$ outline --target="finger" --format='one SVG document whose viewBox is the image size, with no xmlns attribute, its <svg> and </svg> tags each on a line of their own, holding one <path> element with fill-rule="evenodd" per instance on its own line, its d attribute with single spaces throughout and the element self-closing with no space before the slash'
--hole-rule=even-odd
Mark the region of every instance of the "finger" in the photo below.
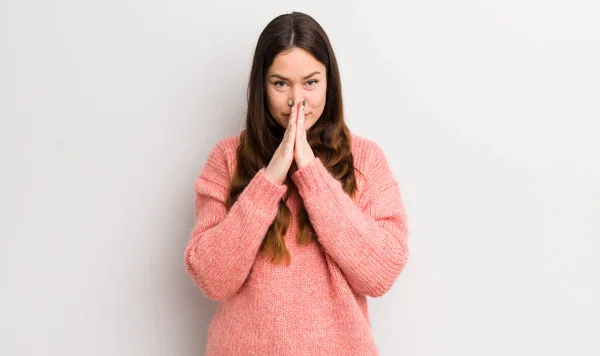
<svg viewBox="0 0 600 356">
<path fill-rule="evenodd" d="M 295 135 L 296 128 L 294 123 L 293 125 L 292 123 L 292 127 L 290 127 L 290 132 L 288 137 L 286 141 L 285 151 L 287 156 L 293 155 L 295 140 L 296 133 Z"/>
<path fill-rule="evenodd" d="M 293 114 L 295 115 L 291 115 L 290 118 L 295 120 L 297 118 L 297 114 L 299 109 L 298 102 L 295 102 L 295 103 L 292 108 Z"/>
<path fill-rule="evenodd" d="M 288 128 L 291 127 L 292 122 L 294 117 L 296 113 L 296 106 L 294 105 L 291 109 L 291 111 L 288 120 Z"/>
<path fill-rule="evenodd" d="M 302 105 L 300 109 L 300 111 L 298 115 L 299 118 L 298 123 L 298 131 L 300 131 L 300 133 L 303 133 L 304 128 L 305 116 L 305 105 Z M 303 103 L 305 103 L 305 100 L 303 100 Z"/>
<path fill-rule="evenodd" d="M 288 121 L 286 129 L 283 140 L 285 141 L 289 138 L 291 127 L 292 129 L 293 124 L 292 119 L 295 114 L 295 107 L 292 107 L 290 114 L 288 118 Z"/>
<path fill-rule="evenodd" d="M 295 134 L 298 128 L 297 125 L 298 121 L 298 117 L 300 110 L 301 104 L 302 106 L 301 101 L 299 101 L 295 104 L 294 109 L 294 114 L 293 119 L 294 119 L 293 123 L 294 129 L 294 134 Z"/>
<path fill-rule="evenodd" d="M 288 138 L 288 140 L 293 146 L 293 143 L 295 139 L 295 135 L 297 127 L 296 121 L 292 119 L 290 121 L 290 129 L 289 127 L 290 134 Z M 294 116 L 296 116 L 296 115 L 294 112 Z"/>
<path fill-rule="evenodd" d="M 298 111 L 296 105 L 294 105 L 290 114 L 290 116 L 288 122 L 289 128 L 292 132 L 294 130 L 296 126 L 296 122 L 297 112 Z"/>
<path fill-rule="evenodd" d="M 295 104 L 290 113 L 288 123 L 288 128 L 286 129 L 285 144 L 286 148 L 286 152 L 290 150 L 288 146 L 291 146 L 293 149 L 293 144 L 295 136 L 295 130 L 296 126 L 293 118 L 296 116 L 296 110 Z"/>
<path fill-rule="evenodd" d="M 303 124 L 304 116 L 302 104 L 300 104 L 298 115 L 298 119 L 296 127 L 296 140 L 298 140 L 302 139 Z"/>
</svg>

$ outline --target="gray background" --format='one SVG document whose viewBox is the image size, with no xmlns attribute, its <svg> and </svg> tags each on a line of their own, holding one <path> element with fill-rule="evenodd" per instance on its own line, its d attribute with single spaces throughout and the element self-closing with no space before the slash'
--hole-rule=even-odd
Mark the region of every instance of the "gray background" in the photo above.
<svg viewBox="0 0 600 356">
<path fill-rule="evenodd" d="M 200 355 L 205 345 L 207 326 L 218 304 L 204 297 L 186 274 L 182 258 L 193 223 L 193 183 L 215 142 L 242 129 L 246 86 L 252 53 L 261 30 L 274 16 L 294 10 L 307 12 L 321 23 L 329 35 L 340 64 L 348 126 L 354 132 L 380 143 L 401 186 L 409 219 L 411 260 L 390 292 L 381 298 L 369 299 L 374 336 L 383 356 L 392 355 L 599 355 L 599 282 L 600 150 L 600 79 L 599 6 L 592 1 L 385 1 L 339 2 L 309 1 L 208 2 L 198 1 L 5 1 L 0 2 L 0 355 Z"/>
</svg>

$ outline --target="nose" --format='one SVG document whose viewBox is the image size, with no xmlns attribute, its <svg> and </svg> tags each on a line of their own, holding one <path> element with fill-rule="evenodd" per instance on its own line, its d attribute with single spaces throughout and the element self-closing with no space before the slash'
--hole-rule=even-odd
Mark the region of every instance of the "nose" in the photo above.
<svg viewBox="0 0 600 356">
<path fill-rule="evenodd" d="M 292 98 L 288 99 L 288 106 L 292 107 L 292 103 L 296 105 L 300 102 L 304 100 L 305 100 L 305 98 L 301 96 L 294 96 L 294 98 Z"/>
<path fill-rule="evenodd" d="M 305 99 L 303 93 L 304 95 L 304 90 L 303 88 L 298 86 L 294 86 L 292 90 L 292 98 L 294 99 L 294 103 L 297 103 Z"/>
</svg>

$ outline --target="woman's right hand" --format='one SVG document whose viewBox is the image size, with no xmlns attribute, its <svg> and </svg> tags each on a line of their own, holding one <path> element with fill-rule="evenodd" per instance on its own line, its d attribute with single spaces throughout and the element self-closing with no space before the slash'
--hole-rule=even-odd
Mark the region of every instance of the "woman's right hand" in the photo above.
<svg viewBox="0 0 600 356">
<path fill-rule="evenodd" d="M 287 127 L 282 140 L 280 144 L 274 153 L 265 171 L 265 175 L 272 181 L 280 185 L 285 182 L 288 172 L 294 160 L 294 148 L 296 132 L 296 123 L 298 106 L 301 105 L 301 101 L 293 105 L 289 118 Z"/>
</svg>

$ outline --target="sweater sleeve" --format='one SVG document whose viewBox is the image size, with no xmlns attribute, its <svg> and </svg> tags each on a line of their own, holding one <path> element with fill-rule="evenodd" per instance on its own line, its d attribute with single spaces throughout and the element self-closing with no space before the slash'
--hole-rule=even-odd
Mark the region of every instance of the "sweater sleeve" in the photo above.
<svg viewBox="0 0 600 356">
<path fill-rule="evenodd" d="M 408 233 L 405 212 L 398 183 L 391 171 L 385 156 L 380 147 L 373 142 L 367 163 L 365 191 L 357 205 L 344 190 L 340 182 L 333 177 L 318 157 L 292 175 L 319 241 L 325 250 L 341 269 L 350 285 L 357 293 L 375 297 L 381 296 L 389 290 L 406 264 L 409 255 L 407 243 Z"/>
<path fill-rule="evenodd" d="M 186 269 L 199 289 L 212 300 L 223 300 L 237 293 L 246 279 L 256 258 L 261 243 L 277 213 L 278 203 L 289 187 L 273 182 L 265 176 L 265 166 L 258 171 L 228 211 L 225 203 L 229 191 L 230 181 L 225 154 L 222 148 L 217 144 L 210 153 L 204 168 L 195 182 L 195 223 L 184 256 Z"/>
</svg>

